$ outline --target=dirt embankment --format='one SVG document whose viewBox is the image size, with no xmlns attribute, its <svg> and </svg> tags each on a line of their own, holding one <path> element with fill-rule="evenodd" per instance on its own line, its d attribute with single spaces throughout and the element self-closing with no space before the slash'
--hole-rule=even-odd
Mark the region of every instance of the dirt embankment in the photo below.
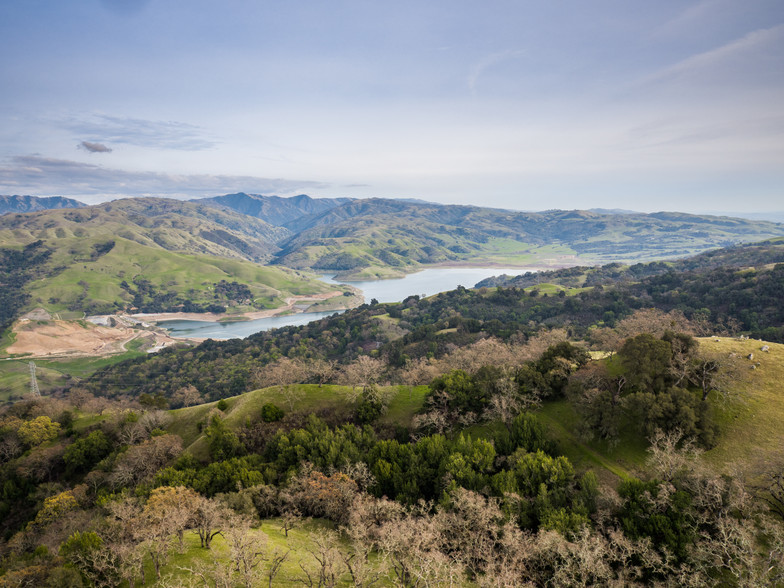
<svg viewBox="0 0 784 588">
<path fill-rule="evenodd" d="M 89 317 L 85 320 L 63 320 L 55 319 L 43 309 L 36 309 L 27 314 L 13 325 L 14 342 L 6 348 L 6 354 L 23 355 L 30 358 L 41 357 L 53 358 L 60 357 L 99 357 L 126 352 L 126 345 L 136 339 L 144 339 L 141 349 L 155 351 L 181 340 L 169 336 L 164 330 L 150 327 L 147 323 L 176 319 L 215 321 L 227 318 L 244 317 L 248 319 L 263 318 L 289 312 L 299 312 L 311 305 L 342 295 L 342 291 L 337 290 L 321 294 L 286 298 L 286 305 L 275 309 L 250 312 L 239 315 L 182 313 L 139 314 L 130 316 L 116 315 Z"/>
<path fill-rule="evenodd" d="M 162 332 L 139 329 L 118 323 L 114 326 L 97 325 L 87 321 L 69 321 L 61 320 L 33 321 L 22 319 L 13 326 L 14 342 L 5 350 L 9 354 L 52 358 L 57 357 L 104 356 L 126 352 L 125 345 L 136 338 L 145 338 L 144 347 L 159 347 L 176 341 Z"/>
</svg>

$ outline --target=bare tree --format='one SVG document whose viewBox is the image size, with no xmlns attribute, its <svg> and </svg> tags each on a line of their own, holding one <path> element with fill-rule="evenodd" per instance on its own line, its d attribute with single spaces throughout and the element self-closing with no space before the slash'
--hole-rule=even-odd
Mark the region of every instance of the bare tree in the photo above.
<svg viewBox="0 0 784 588">
<path fill-rule="evenodd" d="M 693 324 L 685 317 L 681 311 L 675 310 L 666 313 L 658 309 L 649 308 L 647 309 L 640 309 L 618 323 L 616 329 L 620 336 L 625 339 L 644 333 L 649 333 L 660 339 L 666 331 L 670 331 L 688 334 L 694 334 Z"/>
<path fill-rule="evenodd" d="M 202 548 L 211 549 L 211 543 L 215 536 L 222 534 L 222 530 L 226 523 L 228 517 L 228 513 L 225 507 L 218 501 L 199 496 L 195 503 L 195 508 L 193 514 L 192 521 L 199 536 Z"/>
<path fill-rule="evenodd" d="M 299 565 L 305 576 L 297 579 L 307 587 L 334 588 L 338 583 L 343 573 L 341 556 L 337 547 L 338 537 L 334 531 L 326 530 L 318 533 L 310 533 L 309 536 L 312 546 L 306 550 L 313 557 L 311 562 L 300 562 Z"/>
<path fill-rule="evenodd" d="M 110 475 L 109 481 L 115 488 L 133 485 L 150 478 L 157 471 L 182 451 L 182 444 L 180 438 L 175 435 L 161 435 L 149 439 L 138 445 L 131 447 L 117 459 L 114 471 Z"/>
<path fill-rule="evenodd" d="M 282 566 L 292 551 L 290 550 L 284 552 L 275 550 L 265 558 L 270 563 L 267 567 L 266 575 L 268 582 L 268 587 L 272 588 L 274 580 L 282 570 Z"/>
<path fill-rule="evenodd" d="M 385 361 L 381 359 L 364 355 L 359 357 L 353 362 L 344 367 L 341 377 L 342 381 L 349 385 L 354 389 L 359 386 L 364 390 L 379 383 L 386 369 L 387 365 Z"/>
<path fill-rule="evenodd" d="M 295 506 L 287 505 L 283 510 L 281 514 L 281 525 L 280 529 L 284 532 L 284 536 L 288 538 L 288 532 L 299 525 L 302 520 L 302 512 Z"/>
<path fill-rule="evenodd" d="M 315 380 L 319 387 L 320 388 L 334 377 L 336 366 L 335 362 L 321 359 L 314 359 L 306 363 L 306 370 L 308 379 Z"/>
<path fill-rule="evenodd" d="M 186 407 L 201 404 L 204 402 L 204 397 L 195 386 L 191 385 L 184 386 L 175 391 L 171 398 L 172 405 Z"/>
<path fill-rule="evenodd" d="M 252 532 L 249 519 L 237 516 L 233 518 L 227 527 L 226 535 L 230 548 L 232 565 L 238 581 L 244 588 L 252 588 L 259 585 L 263 576 L 261 566 L 265 552 L 266 542 L 266 534 Z"/>
<path fill-rule="evenodd" d="M 701 389 L 703 401 L 707 399 L 711 391 L 716 391 L 726 398 L 735 384 L 736 386 L 742 374 L 742 365 L 737 356 L 707 349 L 701 345 L 691 362 L 688 378 L 691 383 Z"/>
</svg>

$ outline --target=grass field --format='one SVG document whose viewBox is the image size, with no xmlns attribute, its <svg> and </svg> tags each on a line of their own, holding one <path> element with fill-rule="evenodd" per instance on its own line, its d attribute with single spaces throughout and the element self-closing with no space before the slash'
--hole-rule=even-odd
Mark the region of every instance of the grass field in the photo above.
<svg viewBox="0 0 784 588">
<path fill-rule="evenodd" d="M 721 429 L 719 444 L 705 454 L 705 460 L 718 469 L 728 472 L 736 467 L 753 469 L 755 464 L 784 449 L 784 345 L 751 340 L 722 339 L 718 341 L 707 339 L 700 341 L 707 348 L 727 354 L 736 353 L 741 359 L 741 376 L 724 397 L 714 393 L 712 399 L 717 408 L 716 417 Z M 759 349 L 768 344 L 769 352 L 763 352 Z M 753 360 L 745 359 L 749 354 L 753 354 Z"/>
<path fill-rule="evenodd" d="M 288 537 L 283 533 L 281 519 L 264 519 L 258 527 L 250 530 L 251 536 L 258 540 L 262 546 L 262 560 L 276 552 L 280 554 L 290 552 L 271 586 L 290 586 L 301 585 L 305 575 L 302 568 L 315 569 L 316 561 L 311 553 L 316 551 L 315 538 L 336 527 L 329 521 L 318 519 L 305 519 L 298 525 L 288 531 Z M 161 575 L 167 586 L 188 586 L 192 576 L 190 569 L 211 568 L 216 560 L 226 562 L 230 556 L 230 546 L 225 536 L 219 535 L 214 538 L 210 550 L 201 548 L 198 535 L 193 532 L 185 532 L 185 553 L 179 553 L 176 548 L 172 550 L 167 564 L 162 567 Z M 148 558 L 145 565 L 145 575 L 147 582 L 142 586 L 157 586 L 152 565 Z M 261 561 L 260 567 L 262 581 L 255 586 L 268 586 L 267 571 L 270 565 L 268 561 Z M 347 575 L 337 586 L 352 586 Z M 392 586 L 391 582 L 382 581 L 375 586 Z M 338 548 L 345 552 L 348 546 L 339 542 Z"/>
</svg>

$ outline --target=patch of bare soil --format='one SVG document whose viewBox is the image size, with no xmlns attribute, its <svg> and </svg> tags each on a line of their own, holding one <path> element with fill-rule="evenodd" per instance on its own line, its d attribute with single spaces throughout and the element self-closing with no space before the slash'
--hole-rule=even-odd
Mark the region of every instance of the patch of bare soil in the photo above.
<svg viewBox="0 0 784 588">
<path fill-rule="evenodd" d="M 20 320 L 13 327 L 15 341 L 5 350 L 10 354 L 23 354 L 33 357 L 51 357 L 104 356 L 126 352 L 125 344 L 138 337 L 144 337 L 150 339 L 149 343 L 158 346 L 162 344 L 171 343 L 175 340 L 162 333 L 147 331 L 120 324 L 116 326 L 103 326 L 84 321 L 70 321 L 60 320 L 38 321 Z"/>
</svg>

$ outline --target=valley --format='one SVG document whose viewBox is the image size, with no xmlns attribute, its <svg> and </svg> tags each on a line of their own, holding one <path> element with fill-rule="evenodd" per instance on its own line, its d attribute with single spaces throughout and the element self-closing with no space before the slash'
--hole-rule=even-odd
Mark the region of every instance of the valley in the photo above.
<svg viewBox="0 0 784 588">
<path fill-rule="evenodd" d="M 0 341 L 0 505 L 2 541 L 0 580 L 68 578 L 75 585 L 185 586 L 197 582 L 243 585 L 307 583 L 329 566 L 335 585 L 413 585 L 497 586 L 497 582 L 571 585 L 585 574 L 583 549 L 589 542 L 597 561 L 621 563 L 592 569 L 586 585 L 668 583 L 686 573 L 697 583 L 776 585 L 784 577 L 781 479 L 784 357 L 784 240 L 777 225 L 708 218 L 706 232 L 672 228 L 678 239 L 661 237 L 684 215 L 638 215 L 622 221 L 593 213 L 540 212 L 541 239 L 505 236 L 500 212 L 409 203 L 330 201 L 294 220 L 292 202 L 260 200 L 258 211 L 282 206 L 276 221 L 303 229 L 297 236 L 257 219 L 244 229 L 239 212 L 222 210 L 213 222 L 206 204 L 163 202 L 146 200 L 1 218 L 3 269 L 6 328 Z M 159 327 L 183 318 L 216 330 L 206 338 L 179 339 Z M 419 250 L 402 266 L 382 257 L 383 241 Z M 702 253 L 663 259 L 658 256 L 688 246 Z M 226 232 L 217 250 L 198 240 Z M 261 331 L 254 320 L 281 320 L 280 327 Z M 433 229 L 430 215 L 460 223 Z M 511 226 L 526 227 L 518 213 L 505 213 Z M 614 248 L 613 263 L 591 263 Z M 545 231 L 572 232 L 568 244 Z M 374 221 L 374 207 L 397 211 Z M 472 253 L 457 253 L 455 243 L 470 244 Z M 324 275 L 335 260 L 353 261 Z M 709 247 L 725 239 L 738 239 L 725 248 Z M 744 244 L 751 234 L 770 238 Z M 374 279 L 346 283 L 344 276 Z"/>
</svg>

